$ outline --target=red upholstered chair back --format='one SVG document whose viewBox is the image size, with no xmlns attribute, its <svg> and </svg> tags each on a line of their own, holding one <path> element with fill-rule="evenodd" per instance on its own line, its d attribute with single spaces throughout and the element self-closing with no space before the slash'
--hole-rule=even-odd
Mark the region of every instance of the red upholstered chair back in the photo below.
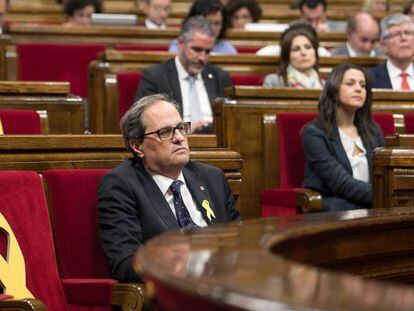
<svg viewBox="0 0 414 311">
<path fill-rule="evenodd" d="M 393 135 L 397 133 L 396 128 L 394 123 L 394 119 L 392 114 L 373 114 L 373 118 L 377 124 L 378 124 L 381 129 L 384 136 L 389 135 Z"/>
<path fill-rule="evenodd" d="M 309 122 L 317 116 L 315 113 L 281 113 L 277 115 L 277 120 L 279 144 L 279 157 L 280 179 L 280 188 L 291 188 L 300 187 L 303 181 L 304 175 L 304 164 L 305 162 L 301 142 L 300 132 L 304 125 Z"/>
<path fill-rule="evenodd" d="M 19 80 L 44 81 L 70 81 L 71 92 L 84 98 L 87 98 L 87 71 L 89 63 L 97 58 L 97 54 L 105 49 L 105 45 L 65 44 L 30 43 L 26 44 L 21 44 L 17 46 L 19 67 Z"/>
<path fill-rule="evenodd" d="M 127 50 L 134 51 L 156 51 L 167 52 L 169 47 L 168 45 L 119 45 L 114 48 L 117 50 L 124 50 L 129 51 Z"/>
<path fill-rule="evenodd" d="M 261 74 L 234 74 L 230 76 L 230 77 L 234 85 L 249 86 L 262 86 L 265 75 Z"/>
<path fill-rule="evenodd" d="M 3 128 L 4 134 L 41 134 L 42 130 L 41 121 L 40 115 L 36 111 L 26 110 L 0 110 L 0 118 L 1 124 Z"/>
<path fill-rule="evenodd" d="M 261 48 L 259 47 L 250 47 L 244 46 L 246 47 L 237 47 L 237 49 L 238 53 L 243 54 L 254 54 Z"/>
<path fill-rule="evenodd" d="M 141 73 L 133 72 L 129 72 L 125 73 L 121 73 L 117 74 L 118 87 L 119 105 L 119 109 L 120 117 L 122 117 L 127 110 L 132 106 L 138 86 L 141 79 Z"/>
<path fill-rule="evenodd" d="M 69 169 L 67 170 L 54 170 L 46 171 L 44 175 L 49 195 L 49 202 L 51 210 L 56 254 L 59 272 L 62 278 L 109 278 L 106 259 L 100 244 L 98 224 L 97 199 L 97 188 L 102 176 L 108 170 L 100 169 Z"/>
<path fill-rule="evenodd" d="M 408 134 L 414 134 L 414 114 L 406 114 L 405 116 L 404 114 L 405 131 Z"/>
<path fill-rule="evenodd" d="M 0 171 L 0 211 L 4 216 L 12 229 L 25 259 L 27 288 L 31 291 L 35 298 L 42 300 L 47 306 L 48 310 L 67 310 L 67 306 L 58 273 L 53 246 L 53 242 L 47 205 L 40 177 L 37 173 L 28 171 Z"/>
</svg>

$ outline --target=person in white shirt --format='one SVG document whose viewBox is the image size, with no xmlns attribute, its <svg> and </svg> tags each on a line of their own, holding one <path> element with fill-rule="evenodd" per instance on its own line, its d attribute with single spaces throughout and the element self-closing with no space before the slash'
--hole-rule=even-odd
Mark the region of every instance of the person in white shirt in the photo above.
<svg viewBox="0 0 414 311">
<path fill-rule="evenodd" d="M 145 27 L 149 29 L 165 29 L 167 26 L 167 22 L 169 15 L 171 11 L 171 0 L 144 0 L 142 4 L 142 9 L 146 17 L 144 23 Z"/>
<path fill-rule="evenodd" d="M 344 45 L 334 49 L 331 52 L 332 56 L 348 56 L 352 57 L 361 56 L 367 56 L 374 57 L 383 54 L 380 49 L 375 48 L 375 45 L 379 39 L 379 34 L 380 30 L 377 22 L 369 13 L 361 12 L 349 18 L 347 28 L 347 41 Z"/>
<path fill-rule="evenodd" d="M 401 13 L 397 13 L 386 17 L 381 20 L 381 43 L 387 55 L 387 59 L 385 63 L 371 69 L 368 73 L 373 88 L 381 88 L 397 90 L 414 90 L 414 75 L 412 59 L 414 55 L 414 25 L 410 17 Z"/>
</svg>

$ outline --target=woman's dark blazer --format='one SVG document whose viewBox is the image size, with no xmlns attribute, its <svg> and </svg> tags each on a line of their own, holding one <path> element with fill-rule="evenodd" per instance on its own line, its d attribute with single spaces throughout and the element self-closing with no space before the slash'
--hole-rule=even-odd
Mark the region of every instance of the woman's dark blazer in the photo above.
<svg viewBox="0 0 414 311">
<path fill-rule="evenodd" d="M 328 137 L 324 129 L 314 124 L 309 124 L 302 130 L 302 144 L 305 156 L 305 175 L 302 187 L 309 188 L 321 192 L 323 199 L 323 204 L 324 210 L 329 211 L 347 210 L 371 207 L 372 197 L 372 188 L 371 183 L 364 182 L 353 178 L 352 168 L 341 141 L 337 126 L 335 129 L 333 138 Z M 373 150 L 377 147 L 381 147 L 385 145 L 383 134 L 379 128 L 375 126 L 374 130 L 373 147 L 364 140 L 363 144 L 366 150 L 369 170 L 371 175 Z"/>
</svg>

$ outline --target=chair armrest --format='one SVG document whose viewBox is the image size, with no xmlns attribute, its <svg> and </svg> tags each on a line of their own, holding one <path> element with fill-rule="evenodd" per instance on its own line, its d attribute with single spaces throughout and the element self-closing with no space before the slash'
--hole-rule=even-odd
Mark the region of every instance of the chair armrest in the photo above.
<svg viewBox="0 0 414 311">
<path fill-rule="evenodd" d="M 10 300 L 6 299 L 7 300 L 1 300 L 0 303 L 0 310 L 3 310 L 8 311 L 6 310 L 15 311 L 46 311 L 46 307 L 44 303 L 40 300 L 36 299 L 23 299 L 19 300 L 11 299 Z"/>
<path fill-rule="evenodd" d="M 112 304 L 121 306 L 123 311 L 131 310 L 137 311 L 141 310 L 144 300 L 144 285 L 137 283 L 118 283 L 113 285 L 112 290 Z"/>
<path fill-rule="evenodd" d="M 297 188 L 297 205 L 299 206 L 299 210 L 304 214 L 307 213 L 322 212 L 323 210 L 322 197 L 320 193 L 319 192 L 308 189 L 302 188 Z"/>
</svg>

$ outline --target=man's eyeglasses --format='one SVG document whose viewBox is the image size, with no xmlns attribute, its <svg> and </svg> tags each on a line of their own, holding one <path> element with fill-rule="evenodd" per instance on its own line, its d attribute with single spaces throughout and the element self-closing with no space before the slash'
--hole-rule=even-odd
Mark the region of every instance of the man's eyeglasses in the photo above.
<svg viewBox="0 0 414 311">
<path fill-rule="evenodd" d="M 153 132 L 143 134 L 144 137 L 153 134 L 157 134 L 160 140 L 165 141 L 172 140 L 174 137 L 177 129 L 179 131 L 181 135 L 186 136 L 191 133 L 191 122 L 183 122 L 174 127 L 165 127 Z"/>
<path fill-rule="evenodd" d="M 412 37 L 414 35 L 414 31 L 405 30 L 407 31 L 399 32 L 395 32 L 387 34 L 384 38 L 387 39 L 394 39 L 398 37 L 402 38 L 404 34 L 405 37 Z"/>
</svg>

